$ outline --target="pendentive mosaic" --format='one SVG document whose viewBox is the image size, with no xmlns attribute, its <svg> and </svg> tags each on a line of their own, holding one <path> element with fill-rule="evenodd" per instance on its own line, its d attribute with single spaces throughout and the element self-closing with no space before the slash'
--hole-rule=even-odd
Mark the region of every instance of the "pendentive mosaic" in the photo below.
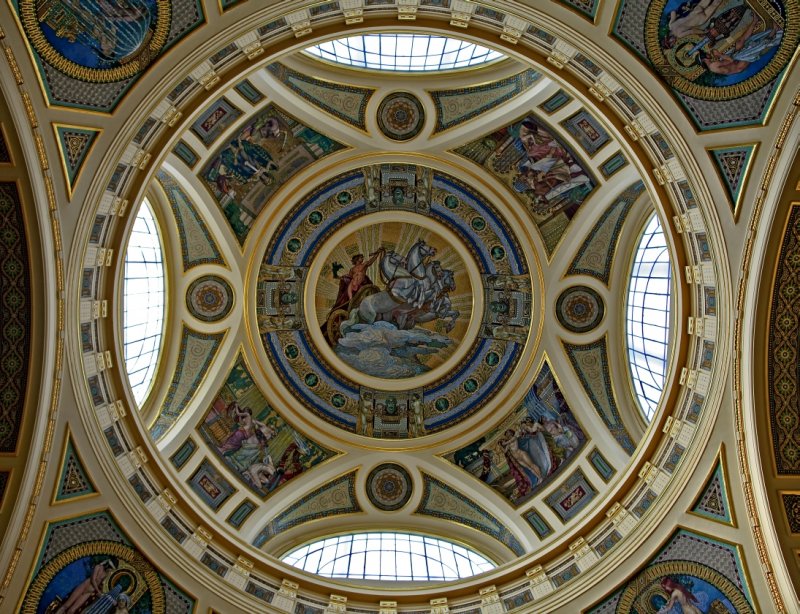
<svg viewBox="0 0 800 614">
<path fill-rule="evenodd" d="M 159 571 L 131 541 L 108 512 L 100 512 L 48 524 L 31 581 L 21 600 L 19 612 L 26 614 L 40 614 L 46 612 L 147 612 L 153 614 L 188 614 L 195 611 L 195 601 Z"/>
<path fill-rule="evenodd" d="M 45 94 L 49 103 L 111 113 L 122 96 L 146 69 L 165 51 L 205 20 L 201 4 L 195 0 L 127 0 L 124 5 L 96 3 L 90 0 L 42 2 L 34 0 L 14 0 L 13 7 L 16 11 L 40 73 Z"/>
<path fill-rule="evenodd" d="M 294 207 L 270 241 L 257 279 L 256 310 L 259 334 L 268 357 L 279 377 L 299 400 L 330 422 L 353 432 L 379 438 L 412 438 L 442 429 L 466 417 L 487 402 L 514 368 L 527 337 L 532 313 L 531 279 L 517 239 L 496 211 L 471 189 L 450 177 L 426 167 L 388 164 L 351 171 L 329 181 Z M 402 392 L 390 392 L 396 379 L 405 380 Z"/>
<path fill-rule="evenodd" d="M 282 485 L 336 454 L 303 435 L 289 424 L 269 403 L 254 381 L 241 354 L 236 360 L 222 388 L 216 396 L 197 429 L 217 456 L 232 473 L 254 493 L 260 497 L 266 497 Z"/>
<path fill-rule="evenodd" d="M 800 5 L 782 0 L 706 0 L 686 3 L 679 0 L 656 0 L 646 3 L 635 0 L 621 0 L 612 32 L 652 67 L 656 73 L 671 89 L 700 130 L 760 123 L 800 42 Z"/>
<path fill-rule="evenodd" d="M 217 149 L 211 159 L 202 169 L 200 176 L 227 219 L 239 243 L 243 244 L 255 219 L 282 185 L 303 169 L 319 159 L 345 147 L 341 144 L 304 125 L 271 103 L 247 121 L 223 146 Z"/>
<path fill-rule="evenodd" d="M 662 549 L 639 573 L 600 604 L 589 610 L 589 614 L 643 614 L 651 612 L 670 612 L 679 611 L 703 614 L 753 614 L 757 611 L 751 597 L 738 548 L 732 544 L 683 529 L 679 529 Z"/>
<path fill-rule="evenodd" d="M 532 113 L 519 120 L 456 149 L 455 152 L 483 167 L 511 190 L 525 207 L 541 233 L 548 255 L 552 255 L 571 220 L 597 184 L 588 168 L 572 150 L 556 136 L 554 131 Z"/>
<path fill-rule="evenodd" d="M 468 445 L 446 455 L 447 460 L 475 476 L 516 506 L 523 504 L 564 469 L 583 447 L 587 438 L 564 397 L 549 364 L 545 363 L 522 402 L 497 426 Z"/>
</svg>

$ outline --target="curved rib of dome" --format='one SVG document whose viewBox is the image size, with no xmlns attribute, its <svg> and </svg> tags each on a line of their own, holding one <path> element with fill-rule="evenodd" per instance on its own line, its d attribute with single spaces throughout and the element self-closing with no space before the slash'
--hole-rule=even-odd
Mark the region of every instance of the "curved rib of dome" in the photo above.
<svg viewBox="0 0 800 614">
<path fill-rule="evenodd" d="M 671 263 L 665 236 L 658 217 L 654 214 L 647 224 L 638 244 L 631 273 L 627 305 L 626 333 L 630 370 L 636 396 L 640 407 L 647 421 L 651 421 L 663 392 L 669 348 L 671 312 Z"/>
<path fill-rule="evenodd" d="M 161 348 L 162 328 L 165 310 L 163 252 L 157 226 L 150 203 L 145 199 L 140 206 L 126 249 L 123 285 L 123 328 L 125 367 L 135 401 L 141 407 L 148 394 L 156 369 Z"/>
<path fill-rule="evenodd" d="M 306 52 L 322 59 L 354 67 L 388 71 L 410 72 L 451 70 L 487 63 L 506 57 L 498 52 L 463 40 L 446 37 L 423 34 L 395 34 L 381 33 L 361 35 L 329 41 L 307 48 Z"/>
<path fill-rule="evenodd" d="M 330 578 L 395 581 L 445 581 L 468 577 L 494 569 L 495 565 L 485 557 L 472 550 L 442 539 L 420 535 L 400 533 L 360 533 L 325 538 L 300 547 L 285 555 L 281 560 L 295 567 Z"/>
</svg>

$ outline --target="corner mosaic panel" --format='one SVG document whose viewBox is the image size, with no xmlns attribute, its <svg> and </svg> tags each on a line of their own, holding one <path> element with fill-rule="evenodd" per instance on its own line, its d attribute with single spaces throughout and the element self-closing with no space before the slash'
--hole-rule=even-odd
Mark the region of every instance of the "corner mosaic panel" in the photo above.
<svg viewBox="0 0 800 614">
<path fill-rule="evenodd" d="M 12 6 L 16 12 L 40 74 L 45 94 L 50 104 L 111 113 L 124 94 L 152 64 L 172 46 L 206 20 L 198 0 L 129 0 L 123 5 L 98 4 L 87 0 L 69 2 L 65 0 L 43 3 L 32 0 L 14 0 Z"/>
<path fill-rule="evenodd" d="M 225 262 L 203 219 L 188 196 L 172 176 L 161 170 L 156 173 L 156 177 L 167 195 L 177 226 L 181 247 L 181 254 L 184 272 L 196 266 L 203 264 L 216 264 L 225 266 Z"/>
<path fill-rule="evenodd" d="M 436 109 L 436 122 L 434 130 L 434 134 L 459 125 L 484 113 L 528 90 L 540 79 L 541 74 L 536 71 L 530 69 L 507 78 L 487 84 L 462 88 L 442 90 L 429 90 L 430 94 Z"/>
<path fill-rule="evenodd" d="M 757 124 L 761 122 L 800 41 L 800 5 L 782 0 L 712 0 L 696 3 L 686 3 L 679 0 L 656 0 L 646 3 L 635 0 L 623 0 L 619 3 L 612 34 L 624 43 L 652 68 L 656 75 L 667 84 L 700 130 Z"/>
<path fill-rule="evenodd" d="M 515 536 L 491 514 L 469 498 L 433 477 L 423 473 L 423 493 L 421 502 L 414 513 L 425 516 L 430 516 L 451 521 L 474 528 L 494 538 L 502 543 L 518 556 L 524 554 L 524 549 Z"/>
<path fill-rule="evenodd" d="M 177 361 L 168 392 L 160 408 L 158 417 L 155 422 L 150 428 L 150 434 L 154 441 L 160 439 L 181 416 L 203 380 L 225 336 L 225 332 L 208 334 L 195 331 L 182 324 L 181 341 Z"/>
<path fill-rule="evenodd" d="M 200 434 L 228 469 L 253 492 L 261 497 L 265 497 L 287 482 L 336 454 L 311 440 L 292 427 L 269 404 L 253 380 L 241 354 L 236 360 L 223 386 L 198 427 Z"/>
<path fill-rule="evenodd" d="M 273 537 L 279 533 L 313 520 L 331 517 L 337 515 L 358 513 L 362 511 L 355 493 L 355 484 L 356 470 L 341 477 L 331 481 L 297 501 L 288 508 L 273 518 L 258 535 L 252 543 L 257 547 L 261 547 Z"/>
<path fill-rule="evenodd" d="M 160 572 L 131 541 L 108 512 L 100 512 L 47 524 L 42 547 L 33 570 L 33 577 L 22 598 L 18 611 L 27 614 L 62 611 L 83 612 L 110 612 L 122 605 L 129 612 L 149 612 L 153 614 L 189 614 L 195 612 L 195 601 L 186 593 Z M 100 586 L 100 593 L 86 590 L 94 584 Z"/>
<path fill-rule="evenodd" d="M 564 342 L 562 343 L 571 363 L 595 409 L 618 443 L 628 454 L 632 454 L 635 449 L 636 445 L 630 436 L 621 418 L 614 395 L 610 376 L 606 338 L 604 335 L 600 340 L 584 345 L 575 345 Z"/>
<path fill-rule="evenodd" d="M 617 198 L 606 210 L 590 232 L 567 271 L 567 275 L 574 275 L 583 274 L 592 276 L 607 285 L 609 281 L 618 239 L 626 218 L 634 203 L 645 190 L 644 185 L 641 181 L 637 181 L 621 193 Z"/>
<path fill-rule="evenodd" d="M 300 73 L 277 62 L 267 66 L 267 71 L 298 95 L 324 111 L 361 130 L 366 131 L 366 108 L 371 97 L 375 93 L 375 89 L 331 82 L 318 79 L 306 74 Z"/>
<path fill-rule="evenodd" d="M 218 149 L 199 175 L 222 210 L 239 242 L 243 244 L 255 219 L 277 190 L 301 170 L 319 159 L 344 148 L 345 146 L 315 131 L 296 120 L 273 104 L 269 104 L 258 114 L 248 120 L 227 143 Z"/>
<path fill-rule="evenodd" d="M 565 400 L 548 363 L 544 363 L 532 387 L 520 405 L 496 427 L 465 447 L 447 454 L 444 458 L 483 481 L 514 505 L 521 505 L 564 469 L 586 442 L 586 436 Z"/>
<path fill-rule="evenodd" d="M 15 182 L 0 182 L 0 226 L 3 230 L 3 240 L 0 244 L 0 261 L 3 265 L 0 269 L 0 321 L 3 325 L 0 340 L 2 355 L 0 362 L 0 379 L 3 383 L 3 393 L 0 397 L 0 453 L 15 453 L 25 408 L 25 396 L 28 378 L 32 315 L 29 261 L 21 199 Z"/>
<path fill-rule="evenodd" d="M 632 614 L 657 611 L 666 612 L 676 611 L 676 605 L 685 612 L 698 612 L 702 614 L 753 614 L 757 611 L 747 583 L 739 548 L 732 544 L 680 528 L 649 563 L 627 582 L 599 604 L 588 610 L 586 614 L 602 614 L 621 613 Z"/>
<path fill-rule="evenodd" d="M 519 120 L 456 149 L 456 153 L 483 167 L 511 190 L 529 213 L 541 233 L 548 255 L 552 255 L 571 220 L 596 185 L 596 181 L 587 167 L 573 151 L 555 135 L 554 131 L 532 113 Z"/>
</svg>

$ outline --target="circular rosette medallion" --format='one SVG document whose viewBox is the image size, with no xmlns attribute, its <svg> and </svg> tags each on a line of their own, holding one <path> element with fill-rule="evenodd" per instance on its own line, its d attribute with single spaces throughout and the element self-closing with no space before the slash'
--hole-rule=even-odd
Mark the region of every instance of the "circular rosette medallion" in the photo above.
<svg viewBox="0 0 800 614">
<path fill-rule="evenodd" d="M 559 295 L 556 305 L 556 314 L 559 321 L 567 330 L 578 333 L 584 333 L 592 330 L 601 323 L 604 313 L 604 304 L 602 299 L 596 291 L 586 286 L 574 286 L 565 290 Z"/>
<path fill-rule="evenodd" d="M 374 506 L 383 511 L 394 511 L 403 507 L 409 500 L 412 494 L 413 483 L 409 474 L 402 466 L 392 463 L 384 463 L 374 468 L 368 475 L 366 487 L 368 497 Z"/>
<path fill-rule="evenodd" d="M 119 81 L 132 77 L 147 67 L 166 45 L 171 23 L 171 3 L 166 0 L 127 0 L 123 3 L 97 2 L 90 0 L 20 0 L 20 15 L 24 30 L 34 49 L 45 61 L 70 77 L 93 83 L 105 83 Z"/>
<path fill-rule="evenodd" d="M 321 249 L 319 274 L 310 278 L 309 289 L 313 294 L 315 311 L 309 314 L 311 331 L 321 330 L 317 342 L 329 347 L 321 348 L 324 355 L 331 349 L 337 367 L 347 366 L 346 373 L 356 379 L 364 375 L 384 380 L 412 379 L 444 368 L 475 335 L 476 330 L 469 331 L 473 302 L 473 287 L 470 277 L 479 282 L 479 274 L 474 264 L 468 268 L 469 255 L 466 248 L 452 232 L 419 216 L 410 216 L 407 222 L 389 221 L 385 215 L 376 214 L 362 219 L 366 224 L 344 235 L 338 233 Z"/>
<path fill-rule="evenodd" d="M 196 318 L 205 322 L 213 322 L 223 319 L 230 311 L 233 305 L 234 299 L 233 291 L 228 282 L 221 278 L 213 275 L 207 275 L 199 278 L 191 283 L 187 291 L 187 306 L 191 314 Z"/>
<path fill-rule="evenodd" d="M 377 115 L 378 125 L 382 133 L 390 139 L 401 141 L 409 140 L 415 137 L 422 129 L 425 117 L 424 110 L 419 100 L 410 93 L 398 92 L 389 95 L 380 102 Z"/>
<path fill-rule="evenodd" d="M 704 0 L 696 3 L 683 0 L 657 0 L 648 4 L 645 31 L 645 42 L 648 56 L 658 73 L 677 91 L 696 98 L 713 101 L 734 99 L 749 95 L 775 79 L 788 65 L 800 41 L 800 3 L 780 0 Z"/>
</svg>

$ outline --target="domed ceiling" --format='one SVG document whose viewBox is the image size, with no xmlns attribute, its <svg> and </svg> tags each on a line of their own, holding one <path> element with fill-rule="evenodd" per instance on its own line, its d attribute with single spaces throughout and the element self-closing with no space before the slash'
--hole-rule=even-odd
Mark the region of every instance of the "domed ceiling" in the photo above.
<svg viewBox="0 0 800 614">
<path fill-rule="evenodd" d="M 708 440 L 723 395 L 719 364 L 730 354 L 729 309 L 716 298 L 730 291 L 729 271 L 719 268 L 720 225 L 682 136 L 651 94 L 588 39 L 543 15 L 535 26 L 482 4 L 424 2 L 406 14 L 430 11 L 425 27 L 409 28 L 493 46 L 459 29 L 471 21 L 501 33 L 503 58 L 429 73 L 402 68 L 394 42 L 394 69 L 357 68 L 330 61 L 334 29 L 323 25 L 343 10 L 354 35 L 367 7 L 349 15 L 342 1 L 231 26 L 186 65 L 174 66 L 113 137 L 97 178 L 79 177 L 82 160 L 99 134 L 86 127 L 53 126 L 58 140 L 75 144 L 67 187 L 91 183 L 72 260 L 80 286 L 70 300 L 68 365 L 77 383 L 78 413 L 108 481 L 146 532 L 176 564 L 198 563 L 217 595 L 233 589 L 236 604 L 304 597 L 307 611 L 334 611 L 332 593 L 352 602 L 413 602 L 445 592 L 469 613 L 465 595 L 501 587 L 506 610 L 539 600 L 554 607 L 567 604 L 580 577 L 591 587 L 616 571 L 620 551 L 632 552 L 670 511 L 668 503 L 685 491 Z M 648 47 L 631 34 L 629 3 L 622 1 L 614 36 L 661 67 L 698 131 L 717 121 L 704 102 L 714 88 L 724 89 L 724 102 L 738 91 L 749 101 L 728 123 L 746 123 L 788 60 L 779 29 L 752 25 L 753 44 L 738 51 L 781 57 L 757 70 L 721 78 L 720 59 L 692 32 L 680 33 L 664 2 L 648 11 Z M 449 588 L 427 583 L 382 583 L 360 577 L 327 579 L 289 567 L 280 557 L 316 539 L 366 532 L 396 532 L 444 538 L 477 551 L 498 568 Z M 126 249 L 135 233 L 136 213 L 145 200 L 152 211 L 163 260 L 164 315 L 150 388 L 138 404 L 126 371 L 132 313 L 147 307 L 127 293 Z M 73 104 L 107 112 L 137 79 L 126 49 L 117 45 L 93 78 L 117 85 Z M 726 542 L 719 577 L 700 574 L 740 611 L 754 611 L 738 549 Z M 195 26 L 191 15 L 176 10 L 147 45 L 157 55 Z M 735 525 L 725 493 L 724 462 L 717 460 L 718 506 L 694 506 L 728 526 Z M 681 528 L 668 546 L 683 552 L 697 535 Z M 701 51 L 710 73 L 699 77 L 689 60 Z M 754 149 L 712 155 L 738 155 L 742 173 Z M 376 22 L 365 33 L 408 31 Z M 731 9 L 723 21 L 733 29 L 746 27 Z M 645 597 L 619 592 L 615 604 Z M 796 18 L 787 8 L 773 22 Z M 325 27 L 309 37 L 314 18 Z M 593 19 L 596 7 L 575 9 Z M 47 62 L 50 46 L 34 50 Z M 446 8 L 451 23 L 435 21 Z"/>
<path fill-rule="evenodd" d="M 619 484 L 648 426 L 634 396 L 626 356 L 612 349 L 624 346 L 626 293 L 635 244 L 654 208 L 634 158 L 614 127 L 597 116 L 591 103 L 568 93 L 554 80 L 509 58 L 499 67 L 442 73 L 440 90 L 422 75 L 388 76 L 328 66 L 300 52 L 284 56 L 231 85 L 190 117 L 144 192 L 157 212 L 166 252 L 179 246 L 184 258 L 167 264 L 168 309 L 159 374 L 140 414 L 166 473 L 215 529 L 276 556 L 312 537 L 356 529 L 421 531 L 459 539 L 503 564 L 559 540 Z M 396 509 L 381 499 L 394 484 L 409 497 Z M 389 459 L 393 480 L 369 473 Z M 190 250 L 209 256 L 190 261 Z"/>
</svg>

